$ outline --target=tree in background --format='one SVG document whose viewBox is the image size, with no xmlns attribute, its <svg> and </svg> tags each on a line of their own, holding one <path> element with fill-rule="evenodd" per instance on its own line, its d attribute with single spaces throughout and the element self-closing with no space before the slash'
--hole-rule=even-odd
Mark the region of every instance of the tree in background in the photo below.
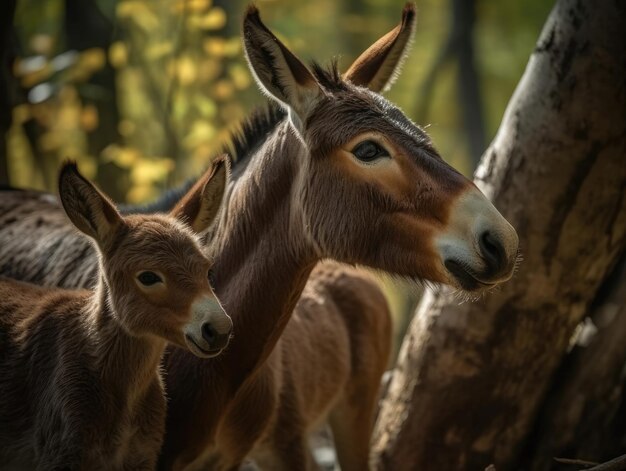
<svg viewBox="0 0 626 471">
<path fill-rule="evenodd" d="M 468 143 L 468 148 L 472 169 L 477 165 L 481 155 L 485 149 L 486 134 L 483 107 L 478 74 L 475 63 L 474 29 L 476 21 L 476 0 L 451 0 L 452 19 L 449 34 L 431 69 L 426 76 L 420 91 L 421 100 L 416 115 L 419 122 L 426 122 L 434 88 L 445 66 L 456 61 L 458 71 L 456 75 L 457 91 L 463 118 L 463 127 Z"/>
<path fill-rule="evenodd" d="M 623 253 L 626 242 L 626 121 L 626 93 L 623 85 L 626 74 L 626 50 L 618 39 L 626 28 L 626 4 L 610 1 L 559 0 L 549 17 L 523 77 L 509 105 L 499 131 L 476 173 L 476 182 L 517 229 L 524 258 L 516 276 L 499 290 L 474 303 L 459 304 L 455 297 L 441 292 L 424 298 L 403 343 L 399 359 L 380 412 L 374 440 L 380 470 L 477 470 L 495 462 L 497 470 L 517 469 L 523 463 L 542 462 L 541 469 L 550 469 L 550 456 L 532 456 L 537 453 L 585 450 L 587 459 L 602 461 L 609 450 L 601 443 L 572 443 L 572 437 L 588 437 L 590 432 L 584 420 L 599 412 L 604 419 L 623 414 L 623 401 L 612 397 L 613 408 L 593 401 L 602 390 L 623 398 L 623 379 L 619 373 L 625 363 L 623 335 L 606 344 L 569 363 L 581 371 L 569 373 L 564 385 L 553 385 L 557 369 L 566 356 L 577 328 L 604 291 L 600 288 Z M 615 438 L 614 422 L 592 421 L 599 436 L 613 437 L 613 446 L 623 440 L 624 432 Z M 592 364 L 599 358 L 598 349 L 613 347 L 610 364 Z M 544 417 L 568 428 L 556 428 L 550 420 L 542 430 L 541 404 L 547 396 L 550 405 Z M 580 391 L 582 403 L 573 388 L 584 385 L 588 389 Z M 601 365 L 610 367 L 609 371 L 597 370 Z M 587 384 L 587 380 L 598 380 L 601 384 Z M 615 328 L 622 322 L 614 318 Z"/>
<path fill-rule="evenodd" d="M 7 135 L 12 123 L 12 117 L 11 112 L 13 104 L 12 96 L 13 80 L 11 70 L 11 65 L 13 61 L 11 42 L 12 24 L 16 6 L 16 0 L 6 0 L 0 7 L 0 114 L 0 185 L 5 185 L 9 183 L 8 164 L 8 157 Z"/>
<path fill-rule="evenodd" d="M 148 0 L 18 0 L 15 27 L 19 41 L 18 59 L 13 67 L 21 94 L 14 97 L 13 125 L 9 134 L 8 172 L 14 185 L 53 190 L 58 163 L 68 156 L 78 159 L 86 173 L 121 201 L 138 202 L 154 199 L 163 189 L 202 171 L 207 161 L 221 147 L 229 132 L 253 106 L 264 99 L 253 85 L 240 48 L 240 17 L 247 0 L 169 0 L 161 3 Z M 525 61 L 525 46 L 535 34 L 546 9 L 544 0 L 499 4 L 472 1 L 469 12 L 448 0 L 420 0 L 416 45 L 396 86 L 390 91 L 390 98 L 404 108 L 413 109 L 425 100 L 419 93 L 437 53 L 448 36 L 445 26 L 452 17 L 454 38 L 475 38 L 475 42 L 456 39 L 455 44 L 474 50 L 477 85 L 471 88 L 483 97 L 486 119 L 461 117 L 457 112 L 466 101 L 450 83 L 454 67 L 439 72 L 428 99 L 430 130 L 442 154 L 455 165 L 469 172 L 473 169 L 466 140 L 457 138 L 468 124 L 484 122 L 487 135 L 494 133 L 505 103 Z M 339 54 L 340 64 L 349 64 L 365 47 L 397 22 L 398 4 L 393 0 L 292 2 L 288 0 L 277 0 L 261 6 L 267 19 L 294 51 L 323 62 Z M 454 26 L 475 24 L 472 35 L 471 28 Z"/>
</svg>

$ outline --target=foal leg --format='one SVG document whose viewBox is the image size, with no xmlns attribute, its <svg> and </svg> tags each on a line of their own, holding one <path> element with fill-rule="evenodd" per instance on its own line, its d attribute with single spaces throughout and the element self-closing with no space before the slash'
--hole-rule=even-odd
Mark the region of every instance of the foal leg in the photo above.
<svg viewBox="0 0 626 471">
<path fill-rule="evenodd" d="M 262 471 L 292 471 L 296 470 L 309 471 L 318 471 L 319 468 L 310 450 L 306 437 L 301 436 L 299 437 L 293 437 L 281 443 L 277 443 L 270 446 L 265 446 L 263 452 L 255 456 L 255 462 Z"/>
<path fill-rule="evenodd" d="M 356 402 L 354 398 L 350 401 L 344 397 L 337 403 L 331 412 L 329 422 L 333 433 L 337 457 L 342 471 L 369 471 L 370 440 L 373 427 L 373 418 L 378 396 L 377 391 L 364 391 L 362 397 Z"/>
</svg>

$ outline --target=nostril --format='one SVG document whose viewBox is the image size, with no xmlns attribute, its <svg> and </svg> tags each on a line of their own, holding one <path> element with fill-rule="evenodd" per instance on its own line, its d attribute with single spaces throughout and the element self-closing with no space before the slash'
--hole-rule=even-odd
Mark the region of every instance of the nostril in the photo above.
<svg viewBox="0 0 626 471">
<path fill-rule="evenodd" d="M 218 334 L 214 327 L 209 323 L 207 322 L 202 324 L 202 329 L 201 327 L 202 335 L 203 339 L 212 347 L 218 336 Z"/>
<path fill-rule="evenodd" d="M 506 254 L 504 248 L 498 239 L 492 235 L 489 231 L 485 231 L 479 238 L 479 244 L 483 255 L 487 262 L 489 269 L 493 272 L 498 272 L 504 267 L 506 260 Z"/>
</svg>

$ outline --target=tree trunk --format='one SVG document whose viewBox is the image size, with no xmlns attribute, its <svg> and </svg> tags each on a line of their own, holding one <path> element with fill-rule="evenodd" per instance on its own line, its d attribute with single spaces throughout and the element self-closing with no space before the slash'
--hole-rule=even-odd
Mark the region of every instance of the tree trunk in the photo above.
<svg viewBox="0 0 626 471">
<path fill-rule="evenodd" d="M 554 386 L 543 405 L 525 457 L 529 462 L 528 468 L 536 471 L 543 470 L 559 469 L 552 458 L 559 457 L 582 459 L 593 462 L 604 462 L 626 451 L 626 418 L 625 387 L 623 374 L 626 360 L 626 256 L 621 261 L 599 292 L 586 323 L 588 332 L 591 320 L 597 331 L 588 335 L 580 334 L 581 339 L 565 360 L 554 380 Z"/>
<path fill-rule="evenodd" d="M 461 304 L 450 295 L 441 292 L 424 297 L 403 344 L 399 361 L 381 410 L 374 437 L 375 462 L 381 470 L 481 470 L 493 462 L 500 471 L 514 468 L 555 370 L 566 353 L 572 332 L 582 319 L 601 284 L 620 256 L 626 241 L 626 166 L 625 97 L 626 55 L 621 38 L 626 27 L 626 3 L 611 0 L 560 0 L 550 15 L 524 75 L 510 103 L 498 133 L 477 171 L 476 182 L 518 230 L 524 259 L 514 279 L 478 302 Z"/>
<path fill-rule="evenodd" d="M 451 0 L 450 6 L 452 13 L 450 32 L 425 79 L 419 94 L 420 99 L 416 114 L 418 122 L 428 121 L 428 116 L 434 89 L 443 70 L 454 61 L 458 61 L 458 72 L 455 77 L 463 120 L 463 126 L 467 139 L 468 151 L 471 161 L 471 169 L 476 168 L 481 155 L 485 148 L 485 130 L 484 115 L 478 74 L 474 61 L 474 44 L 473 33 L 476 17 L 476 0 Z"/>
<path fill-rule="evenodd" d="M 12 123 L 13 95 L 12 60 L 11 37 L 13 30 L 12 24 L 16 5 L 16 0 L 7 0 L 0 5 L 0 97 L 0 185 L 7 185 L 9 182 L 8 159 L 7 135 Z"/>
<path fill-rule="evenodd" d="M 116 72 L 107 59 L 104 68 L 96 72 L 89 80 L 87 88 L 91 94 L 81 93 L 81 97 L 84 104 L 94 106 L 97 111 L 98 119 L 98 124 L 97 128 L 88 132 L 88 153 L 98 159 L 98 182 L 102 189 L 116 201 L 123 201 L 125 197 L 125 191 L 128 183 L 127 172 L 110 162 L 102 162 L 99 158 L 102 151 L 111 144 L 122 142 L 118 129 L 120 118 L 117 100 Z M 92 48 L 102 48 L 106 55 L 114 37 L 115 27 L 101 11 L 95 0 L 65 0 L 65 30 L 67 42 L 67 48 L 82 51 Z"/>
<path fill-rule="evenodd" d="M 478 73 L 474 61 L 474 48 L 473 31 L 476 18 L 476 0 L 453 0 L 454 29 L 458 31 L 458 69 L 457 80 L 458 96 L 461 103 L 464 127 L 467 135 L 469 153 L 471 160 L 471 169 L 473 170 L 477 167 L 481 154 L 485 151 L 486 143 L 484 117 Z"/>
</svg>

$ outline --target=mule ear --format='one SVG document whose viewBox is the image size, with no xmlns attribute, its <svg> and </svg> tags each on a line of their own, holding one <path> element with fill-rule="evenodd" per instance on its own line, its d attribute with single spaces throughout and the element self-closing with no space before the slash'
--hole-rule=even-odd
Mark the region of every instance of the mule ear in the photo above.
<svg viewBox="0 0 626 471">
<path fill-rule="evenodd" d="M 205 230 L 212 224 L 219 212 L 221 204 L 230 175 L 230 160 L 227 155 L 222 155 L 213 160 L 212 165 L 172 210 L 170 214 L 185 222 L 190 225 L 195 232 L 199 233 Z"/>
<path fill-rule="evenodd" d="M 410 47 L 415 29 L 416 9 L 414 3 L 407 3 L 403 10 L 401 22 L 397 27 L 382 37 L 371 46 L 355 61 L 344 75 L 344 79 L 357 85 L 366 87 L 376 92 L 383 92 L 390 88 L 400 71 L 401 67 Z"/>
<path fill-rule="evenodd" d="M 59 178 L 59 193 L 62 204 L 67 215 L 73 224 L 82 232 L 95 240 L 100 245 L 108 240 L 114 233 L 116 229 L 122 222 L 122 218 L 112 202 L 89 181 L 80 174 L 75 162 L 67 162 L 62 167 Z"/>
<path fill-rule="evenodd" d="M 299 119 L 303 121 L 314 104 L 315 100 L 322 92 L 320 85 L 309 70 L 261 21 L 258 10 L 254 5 L 250 5 L 246 10 L 243 23 L 243 39 L 245 55 L 252 73 L 260 87 L 269 95 L 288 107 L 295 112 Z"/>
</svg>

